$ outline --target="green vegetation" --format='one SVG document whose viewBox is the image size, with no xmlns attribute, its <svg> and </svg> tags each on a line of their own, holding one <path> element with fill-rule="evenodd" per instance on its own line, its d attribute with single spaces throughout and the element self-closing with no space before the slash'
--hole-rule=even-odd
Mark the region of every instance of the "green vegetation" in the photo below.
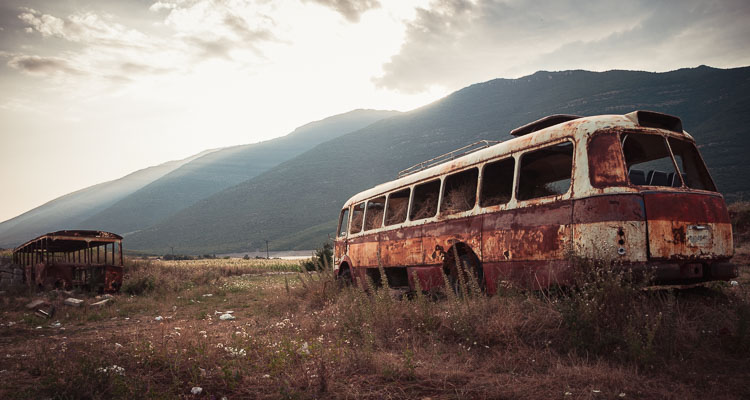
<svg viewBox="0 0 750 400">
<path fill-rule="evenodd" d="M 321 271 L 333 268 L 333 247 L 330 242 L 326 242 L 322 247 L 317 250 L 310 260 L 307 260 L 302 263 L 302 268 L 308 271 Z"/>
<path fill-rule="evenodd" d="M 750 124 L 750 67 L 724 70 L 701 67 L 664 73 L 613 71 L 598 73 L 582 71 L 542 72 L 518 79 L 498 79 L 470 86 L 432 104 L 411 112 L 379 121 L 365 128 L 322 144 L 255 177 L 214 195 L 141 232 L 128 236 L 128 248 L 163 252 L 172 243 L 180 243 L 180 252 L 198 253 L 244 251 L 249 247 L 262 248 L 268 238 L 273 250 L 314 249 L 334 231 L 339 208 L 349 197 L 362 190 L 395 178 L 399 170 L 479 139 L 508 140 L 510 130 L 540 117 L 557 113 L 586 115 L 626 113 L 640 108 L 668 113 L 682 117 L 685 127 L 696 139 L 719 188 L 732 199 L 750 191 L 744 178 L 750 165 L 746 155 L 750 143 L 744 132 Z"/>
</svg>

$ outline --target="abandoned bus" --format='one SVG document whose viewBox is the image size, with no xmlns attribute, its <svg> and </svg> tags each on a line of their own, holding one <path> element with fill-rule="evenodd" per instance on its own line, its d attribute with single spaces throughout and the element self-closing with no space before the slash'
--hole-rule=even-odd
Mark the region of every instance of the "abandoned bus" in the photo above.
<svg viewBox="0 0 750 400">
<path fill-rule="evenodd" d="M 384 268 L 389 286 L 414 288 L 414 276 L 423 290 L 444 286 L 444 274 L 456 279 L 456 258 L 473 273 L 490 294 L 501 280 L 532 289 L 570 283 L 573 259 L 603 260 L 637 271 L 649 271 L 658 284 L 687 284 L 735 277 L 738 269 L 729 262 L 734 250 L 731 225 L 724 199 L 715 186 L 691 136 L 683 130 L 680 118 L 650 111 L 636 111 L 628 114 L 585 117 L 555 114 L 511 131 L 515 138 L 501 143 L 482 141 L 401 171 L 398 178 L 350 197 L 340 212 L 333 259 L 338 278 L 357 282 L 368 277 L 380 283 L 379 265 Z"/>
<path fill-rule="evenodd" d="M 25 273 L 24 278 L 28 286 L 43 289 L 51 288 L 76 289 L 110 293 L 119 291 L 122 284 L 123 270 L 122 237 L 110 232 L 83 230 L 65 230 L 45 234 L 29 241 L 14 249 L 13 254 L 13 262 L 24 267 Z"/>
</svg>

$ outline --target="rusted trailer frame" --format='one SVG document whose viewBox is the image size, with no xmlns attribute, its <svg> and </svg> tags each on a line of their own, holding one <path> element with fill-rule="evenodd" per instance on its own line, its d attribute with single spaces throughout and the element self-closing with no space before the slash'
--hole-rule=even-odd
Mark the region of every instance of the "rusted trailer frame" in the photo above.
<svg viewBox="0 0 750 400">
<path fill-rule="evenodd" d="M 24 267 L 25 273 L 25 281 L 29 287 L 75 289 L 110 293 L 119 291 L 123 277 L 123 261 L 122 236 L 109 232 L 85 230 L 64 230 L 42 235 L 15 248 L 13 252 L 13 262 Z"/>
<path fill-rule="evenodd" d="M 625 269 L 648 272 L 658 283 L 677 284 L 729 279 L 737 275 L 736 266 L 729 261 L 734 253 L 731 225 L 724 199 L 715 187 L 693 140 L 677 117 L 639 110 L 629 114 L 582 117 L 567 115 L 550 116 L 511 131 L 516 138 L 454 157 L 455 152 L 434 159 L 446 161 L 436 166 L 427 161 L 401 172 L 398 178 L 360 193 L 348 200 L 341 211 L 333 256 L 338 275 L 359 281 L 368 277 L 379 282 L 378 266 L 384 266 L 389 285 L 415 287 L 413 280 L 416 275 L 422 289 L 443 286 L 443 275 L 455 276 L 456 258 L 476 272 L 491 293 L 502 280 L 533 288 L 571 283 L 574 262 L 583 259 L 605 261 Z M 468 185 L 464 199 L 450 191 Z"/>
</svg>

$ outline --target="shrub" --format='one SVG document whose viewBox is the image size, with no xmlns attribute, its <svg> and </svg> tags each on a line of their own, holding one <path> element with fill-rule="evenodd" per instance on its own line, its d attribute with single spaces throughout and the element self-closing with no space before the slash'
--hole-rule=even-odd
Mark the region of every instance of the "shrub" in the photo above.
<svg viewBox="0 0 750 400">
<path fill-rule="evenodd" d="M 307 271 L 319 271 L 330 268 L 333 264 L 333 248 L 330 242 L 326 242 L 321 248 L 317 249 L 315 253 L 310 260 L 304 261 L 301 266 Z"/>
<path fill-rule="evenodd" d="M 131 279 L 125 280 L 122 287 L 122 291 L 128 294 L 133 295 L 142 295 L 153 291 L 156 285 L 156 282 L 154 277 L 150 275 L 146 275 Z"/>
</svg>

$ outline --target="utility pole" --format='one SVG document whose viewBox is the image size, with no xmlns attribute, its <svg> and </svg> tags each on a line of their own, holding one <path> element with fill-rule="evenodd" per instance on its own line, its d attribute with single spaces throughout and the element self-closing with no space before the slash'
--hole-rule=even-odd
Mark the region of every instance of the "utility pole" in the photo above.
<svg viewBox="0 0 750 400">
<path fill-rule="evenodd" d="M 268 242 L 270 242 L 266 239 L 265 241 L 266 243 L 267 259 L 270 259 L 268 247 Z"/>
</svg>

